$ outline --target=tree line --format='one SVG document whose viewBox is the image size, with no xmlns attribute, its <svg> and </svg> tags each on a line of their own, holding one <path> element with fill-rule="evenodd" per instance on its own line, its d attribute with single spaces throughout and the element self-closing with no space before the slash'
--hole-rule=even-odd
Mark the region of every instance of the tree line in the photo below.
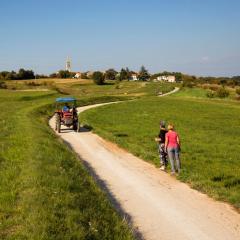
<svg viewBox="0 0 240 240">
<path fill-rule="evenodd" d="M 156 79 L 159 76 L 170 75 L 174 75 L 177 82 L 182 82 L 184 86 L 192 87 L 198 84 L 216 84 L 226 86 L 240 86 L 240 76 L 226 77 L 199 77 L 192 75 L 184 74 L 180 72 L 171 72 L 165 71 L 154 74 L 151 75 L 147 69 L 143 65 L 138 72 L 134 72 L 127 67 L 126 68 L 122 68 L 119 72 L 112 68 L 111 68 L 104 72 L 97 71 L 92 73 L 91 77 L 86 73 L 81 73 L 81 78 L 84 79 L 93 78 L 97 84 L 103 84 L 105 80 L 116 80 L 120 81 L 125 80 L 131 80 L 134 74 L 136 75 L 138 80 L 144 81 Z M 26 70 L 22 68 L 17 72 L 13 71 L 4 71 L 0 72 L 0 80 L 23 80 L 45 78 L 71 78 L 75 77 L 76 72 L 70 72 L 65 70 L 61 70 L 56 73 L 53 73 L 49 75 L 42 75 L 36 74 L 31 70 Z"/>
<path fill-rule="evenodd" d="M 198 85 L 207 84 L 215 84 L 225 86 L 232 86 L 232 87 L 236 86 L 240 86 L 240 76 L 226 77 L 199 77 L 191 75 L 183 74 L 182 75 L 182 81 L 184 86 L 191 87 Z"/>
<path fill-rule="evenodd" d="M 31 79 L 35 79 L 36 76 L 35 75 L 33 71 L 31 70 L 26 70 L 22 68 L 17 72 L 13 71 L 9 72 L 10 71 L 4 71 L 0 72 L 0 79 L 3 80 L 18 80 Z"/>
<path fill-rule="evenodd" d="M 147 69 L 143 66 L 142 66 L 139 71 L 138 73 L 129 70 L 129 68 L 122 68 L 119 73 L 114 69 L 108 69 L 105 73 L 98 71 L 93 73 L 92 77 L 95 83 L 99 85 L 105 84 L 104 83 L 104 81 L 107 80 L 115 80 L 120 81 L 127 80 L 131 80 L 133 75 L 136 75 L 137 79 L 141 81 L 145 81 L 149 80 L 151 75 L 149 73 Z"/>
</svg>

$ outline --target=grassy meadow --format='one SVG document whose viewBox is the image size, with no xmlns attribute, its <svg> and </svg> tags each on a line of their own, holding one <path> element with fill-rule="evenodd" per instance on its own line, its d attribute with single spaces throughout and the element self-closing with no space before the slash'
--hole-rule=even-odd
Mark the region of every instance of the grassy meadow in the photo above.
<svg viewBox="0 0 240 240">
<path fill-rule="evenodd" d="M 240 130 L 239 126 L 240 114 L 240 107 L 239 102 L 230 100 L 210 99 L 206 98 L 206 90 L 198 88 L 189 89 L 185 88 L 175 94 L 164 98 L 150 97 L 134 101 L 105 106 L 89 110 L 81 114 L 81 118 L 84 123 L 91 126 L 95 132 L 107 139 L 114 142 L 147 161 L 159 166 L 159 161 L 156 144 L 153 139 L 159 133 L 159 121 L 162 119 L 175 124 L 177 132 L 180 134 L 182 145 L 182 151 L 181 155 L 183 170 L 178 178 L 183 181 L 189 183 L 192 187 L 201 191 L 219 200 L 228 201 L 239 209 L 240 207 L 240 159 L 239 154 Z"/>
<path fill-rule="evenodd" d="M 165 84 L 151 82 L 127 81 L 123 81 L 119 82 L 115 81 L 106 81 L 106 84 L 100 86 L 95 84 L 94 84 L 92 80 L 72 79 L 40 79 L 36 80 L 28 80 L 14 81 L 12 80 L 6 81 L 6 86 L 10 89 L 15 90 L 30 91 L 34 90 L 43 91 L 53 90 L 58 92 L 61 94 L 68 94 L 76 96 L 82 96 L 89 97 L 96 96 L 94 97 L 111 96 L 128 96 L 132 97 L 153 96 L 160 95 L 158 94 L 168 92 L 173 89 L 174 89 L 174 85 L 165 83 Z"/>
<path fill-rule="evenodd" d="M 97 103 L 124 100 L 136 100 L 89 110 L 81 115 L 81 122 L 93 127 L 95 132 L 127 149 L 136 155 L 158 166 L 159 162 L 154 139 L 158 132 L 158 124 L 160 119 L 174 122 L 181 137 L 183 145 L 182 150 L 183 171 L 179 178 L 196 188 L 218 199 L 228 201 L 240 208 L 240 169 L 238 152 L 239 140 L 239 103 L 229 100 L 207 99 L 206 90 L 197 88 L 189 89 L 185 88 L 170 97 L 159 98 L 156 96 L 174 89 L 175 85 L 169 84 L 137 82 L 114 82 L 108 81 L 104 86 L 96 86 L 91 80 L 61 79 L 45 79 L 35 81 L 7 81 L 7 90 L 0 90 L 0 180 L 0 239 L 100 239 L 133 239 L 133 233 L 127 222 L 116 212 L 105 194 L 94 181 L 77 157 L 53 132 L 48 125 L 48 120 L 54 111 L 54 101 L 56 97 L 69 95 L 77 97 L 79 106 Z"/>
<path fill-rule="evenodd" d="M 47 118 L 52 115 L 54 109 L 52 104 L 58 94 L 54 91 L 34 92 L 0 90 L 0 173 L 0 239 L 27 239 L 31 240 L 46 239 L 100 239 L 133 239 L 132 231 L 127 224 L 113 208 L 110 202 L 91 177 L 76 156 L 49 128 Z M 110 101 L 120 98 L 109 97 L 97 98 L 83 97 L 78 100 L 79 105 L 85 105 L 90 103 Z"/>
</svg>

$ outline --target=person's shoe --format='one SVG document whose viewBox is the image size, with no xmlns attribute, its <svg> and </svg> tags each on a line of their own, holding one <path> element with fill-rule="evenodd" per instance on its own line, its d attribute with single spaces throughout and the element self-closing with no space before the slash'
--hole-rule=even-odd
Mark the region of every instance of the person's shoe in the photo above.
<svg viewBox="0 0 240 240">
<path fill-rule="evenodd" d="M 165 166 L 161 166 L 160 169 L 160 170 L 165 171 Z"/>
<path fill-rule="evenodd" d="M 175 172 L 171 172 L 171 176 L 175 176 L 176 173 Z"/>
</svg>

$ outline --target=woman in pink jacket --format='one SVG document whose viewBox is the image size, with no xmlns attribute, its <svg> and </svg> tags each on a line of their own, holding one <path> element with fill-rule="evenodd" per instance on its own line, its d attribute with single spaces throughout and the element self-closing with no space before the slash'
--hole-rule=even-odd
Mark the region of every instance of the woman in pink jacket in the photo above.
<svg viewBox="0 0 240 240">
<path fill-rule="evenodd" d="M 180 156 L 179 158 L 180 150 L 180 140 L 178 135 L 177 132 L 174 131 L 174 126 L 171 124 L 169 124 L 168 127 L 168 132 L 166 135 L 165 141 L 165 145 L 166 151 L 167 151 L 171 166 L 171 173 L 173 176 L 176 172 L 177 171 L 179 175 L 181 169 Z M 175 161 L 176 163 L 176 167 L 177 169 L 175 170 Z"/>
</svg>

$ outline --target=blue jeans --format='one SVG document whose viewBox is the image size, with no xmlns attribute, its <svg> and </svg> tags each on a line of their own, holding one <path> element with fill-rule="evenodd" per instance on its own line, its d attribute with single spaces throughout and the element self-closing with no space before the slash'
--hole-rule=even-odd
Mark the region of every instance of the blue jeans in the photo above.
<svg viewBox="0 0 240 240">
<path fill-rule="evenodd" d="M 179 147 L 169 147 L 167 150 L 171 166 L 171 170 L 173 174 L 177 170 L 179 174 L 180 172 L 181 167 L 179 155 L 180 151 L 179 152 Z M 177 168 L 175 171 L 175 161 L 176 163 L 176 168 Z"/>
</svg>

